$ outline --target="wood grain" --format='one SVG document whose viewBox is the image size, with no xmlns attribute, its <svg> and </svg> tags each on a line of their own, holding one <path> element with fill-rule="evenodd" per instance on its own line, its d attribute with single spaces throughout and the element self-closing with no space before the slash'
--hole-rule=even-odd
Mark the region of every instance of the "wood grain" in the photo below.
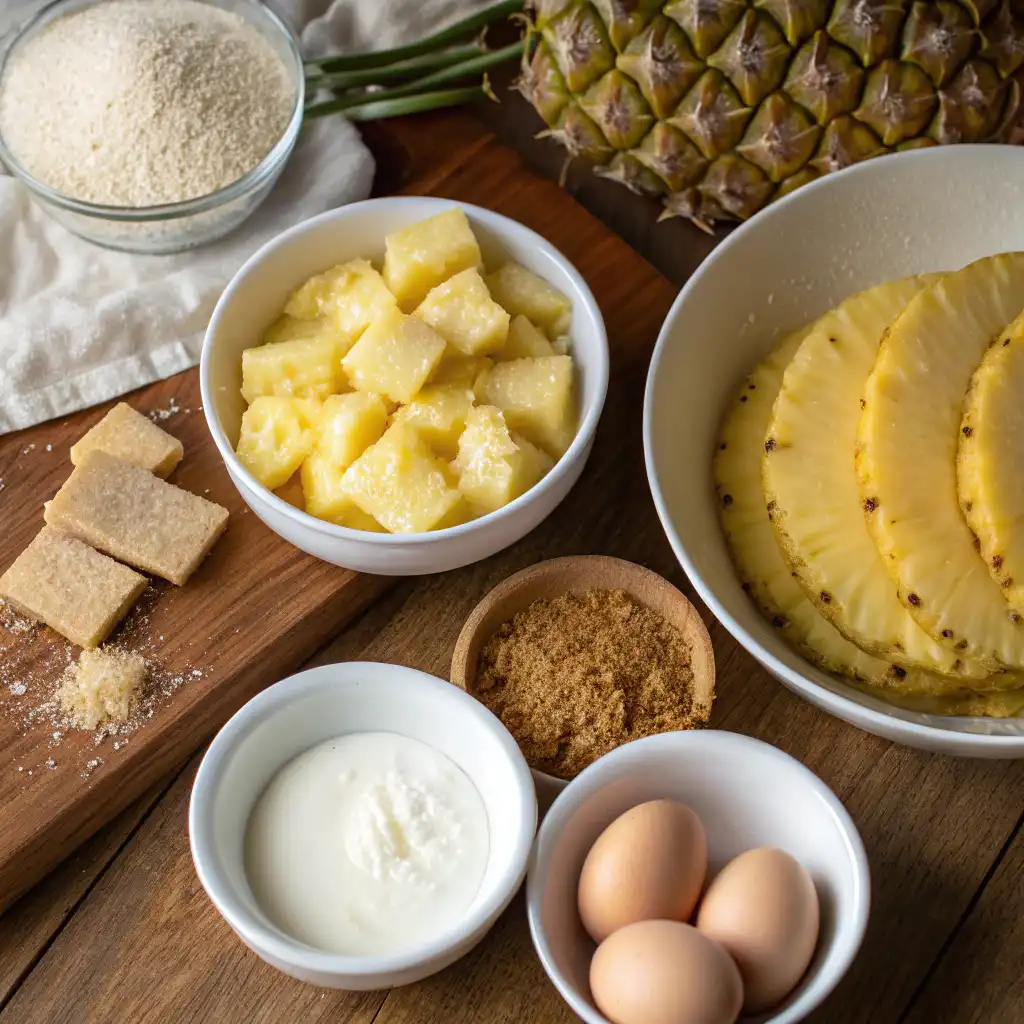
<svg viewBox="0 0 1024 1024">
<path fill-rule="evenodd" d="M 1024 918 L 1021 896 L 1024 889 L 1024 820 L 1023 814 L 1012 838 L 992 873 L 979 886 L 976 900 L 935 962 L 905 1024 L 932 1024 L 936 1021 L 949 1020 L 964 1024 L 1021 1024 L 1024 1020 Z"/>
<path fill-rule="evenodd" d="M 839 989 L 811 1019 L 816 1024 L 961 1024 L 1018 1024 L 1024 962 L 1021 836 L 1010 843 L 1024 808 L 1024 764 L 957 760 L 900 748 L 828 717 L 782 688 L 739 648 L 694 597 L 662 534 L 648 494 L 642 461 L 641 412 L 647 356 L 674 290 L 629 248 L 460 113 L 394 123 L 378 135 L 385 179 L 399 181 L 410 166 L 418 169 L 409 191 L 429 179 L 431 192 L 489 206 L 537 228 L 574 260 L 595 288 L 607 321 L 613 356 L 612 382 L 593 456 L 577 487 L 548 521 L 513 548 L 471 568 L 399 583 L 313 659 L 312 664 L 359 658 L 397 662 L 445 676 L 458 632 L 477 600 L 513 571 L 555 555 L 600 552 L 627 558 L 659 571 L 691 597 L 710 629 L 718 664 L 718 695 L 712 725 L 758 736 L 790 752 L 819 774 L 842 797 L 863 834 L 874 874 L 872 918 L 865 947 Z M 327 1020 L 362 1022 L 495 1021 L 499 1024 L 558 1024 L 573 1019 L 544 976 L 532 951 L 520 901 L 516 901 L 489 936 L 470 956 L 430 980 L 387 994 L 345 996 L 297 984 L 262 964 L 235 939 L 198 888 L 189 860 L 185 821 L 188 777 L 183 776 L 91 891 L 0 1016 L 0 1024 L 72 1021 L 214 1021 Z"/>
<path fill-rule="evenodd" d="M 178 678 L 184 683 L 125 744 L 108 740 L 96 746 L 92 734 L 65 732 L 55 741 L 53 723 L 45 714 L 27 722 L 26 715 L 49 697 L 72 652 L 71 646 L 45 626 L 25 635 L 0 628 L 0 701 L 0 862 L 0 910 L 186 757 L 253 693 L 312 654 L 349 618 L 382 592 L 388 581 L 352 573 L 313 559 L 284 542 L 250 513 L 231 484 L 202 417 L 197 370 L 137 392 L 127 400 L 142 411 L 170 409 L 172 397 L 180 411 L 161 424 L 183 441 L 187 456 L 170 481 L 225 505 L 232 514 L 226 533 L 185 588 L 154 582 L 140 603 L 146 614 L 138 614 L 113 636 L 148 655 L 162 683 Z M 109 405 L 0 438 L 0 471 L 4 529 L 0 537 L 0 567 L 8 566 L 42 525 L 42 506 L 71 471 L 67 448 L 105 413 Z M 9 687 L 20 682 L 29 688 L 24 697 L 14 698 Z"/>
</svg>

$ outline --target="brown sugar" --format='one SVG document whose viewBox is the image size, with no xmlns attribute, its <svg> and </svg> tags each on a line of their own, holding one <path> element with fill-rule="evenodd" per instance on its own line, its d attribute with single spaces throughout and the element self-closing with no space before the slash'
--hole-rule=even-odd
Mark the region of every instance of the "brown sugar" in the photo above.
<svg viewBox="0 0 1024 1024">
<path fill-rule="evenodd" d="M 572 778 L 596 759 L 625 742 L 656 733 L 700 727 L 710 718 L 710 703 L 694 701 L 691 650 L 683 635 L 662 617 L 621 590 L 589 590 L 536 601 L 508 622 L 503 623 L 483 648 L 473 692 L 510 729 L 531 767 L 561 778 Z"/>
</svg>

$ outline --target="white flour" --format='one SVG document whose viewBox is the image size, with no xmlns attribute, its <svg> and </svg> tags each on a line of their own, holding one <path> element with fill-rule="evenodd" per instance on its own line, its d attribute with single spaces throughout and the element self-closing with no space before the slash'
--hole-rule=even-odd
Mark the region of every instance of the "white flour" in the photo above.
<svg viewBox="0 0 1024 1024">
<path fill-rule="evenodd" d="M 192 0 L 110 0 L 58 18 L 19 49 L 0 84 L 0 132 L 13 154 L 31 174 L 60 192 L 85 201 L 118 206 L 139 207 L 192 199 L 228 185 L 256 166 L 282 135 L 291 113 L 295 93 L 284 64 L 263 37 L 239 16 Z"/>
</svg>

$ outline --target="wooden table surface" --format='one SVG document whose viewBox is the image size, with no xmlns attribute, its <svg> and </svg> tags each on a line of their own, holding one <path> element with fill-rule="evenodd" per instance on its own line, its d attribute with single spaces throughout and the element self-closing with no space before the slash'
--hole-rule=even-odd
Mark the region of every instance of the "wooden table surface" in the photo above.
<svg viewBox="0 0 1024 1024">
<path fill-rule="evenodd" d="M 237 940 L 209 903 L 191 868 L 185 814 L 198 754 L 89 841 L 0 918 L 0 1024 L 163 1022 L 283 1022 L 556 1024 L 574 1019 L 544 975 L 531 946 L 520 896 L 481 945 L 463 960 L 427 981 L 391 992 L 353 993 L 315 989 L 269 969 Z M 837 991 L 811 1019 L 818 1024 L 951 1024 L 1024 1022 L 1024 763 L 953 760 L 896 746 L 826 716 L 777 684 L 702 610 L 712 632 L 720 672 L 738 683 L 720 689 L 713 724 L 763 738 L 801 759 L 839 794 L 861 829 L 873 870 L 873 906 L 865 946 Z M 458 628 L 479 597 L 508 574 L 541 558 L 598 551 L 632 559 L 657 570 L 694 597 L 661 532 L 646 485 L 640 435 L 646 352 L 615 364 L 608 404 L 589 467 L 567 502 L 538 530 L 507 552 L 464 570 L 401 582 L 319 652 L 309 665 L 352 659 L 387 660 L 446 676 Z M 374 129 L 369 135 L 380 160 L 379 192 L 396 191 L 412 172 L 439 194 L 456 195 L 502 138 L 544 177 L 558 178 L 562 152 L 531 138 L 538 122 L 516 97 L 476 115 L 448 113 Z M 667 279 L 641 293 L 601 296 L 611 334 L 623 323 L 642 322 L 650 345 L 676 291 L 714 242 L 681 222 L 656 225 L 654 206 L 573 168 L 566 185 L 581 203 L 654 264 Z M 595 232 L 613 260 L 626 242 Z M 510 212 L 536 224 L 536 211 L 516 211 L 513 195 Z M 181 378 L 161 384 L 170 398 Z"/>
</svg>

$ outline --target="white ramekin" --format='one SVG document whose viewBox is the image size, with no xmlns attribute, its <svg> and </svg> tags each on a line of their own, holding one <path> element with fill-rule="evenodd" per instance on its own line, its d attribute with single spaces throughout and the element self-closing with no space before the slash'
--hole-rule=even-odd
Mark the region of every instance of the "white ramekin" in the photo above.
<svg viewBox="0 0 1024 1024">
<path fill-rule="evenodd" d="M 480 207 L 429 197 L 387 197 L 341 207 L 293 227 L 261 248 L 232 279 L 215 308 L 203 345 L 200 373 L 204 415 L 231 478 L 246 503 L 271 529 L 307 553 L 347 568 L 382 575 L 406 575 L 439 572 L 475 562 L 507 547 L 531 531 L 558 506 L 578 479 L 589 457 L 608 385 L 609 355 L 604 322 L 590 289 L 569 261 L 544 238 L 515 221 Z M 572 354 L 576 364 L 580 425 L 573 443 L 551 472 L 531 490 L 500 510 L 463 525 L 429 533 L 394 535 L 354 530 L 331 524 L 305 514 L 264 488 L 243 466 L 234 451 L 245 403 L 240 395 L 242 350 L 257 344 L 267 325 L 280 313 L 290 292 L 309 277 L 341 262 L 360 257 L 381 260 L 385 235 L 401 227 L 429 217 L 454 206 L 463 208 L 478 238 L 487 268 L 511 259 L 527 267 L 567 295 L 573 306 L 571 330 Z"/>
<path fill-rule="evenodd" d="M 527 906 L 531 935 L 546 972 L 574 1012 L 588 1024 L 610 1024 L 593 1004 L 588 981 L 590 960 L 595 947 L 582 928 L 577 908 L 577 885 L 585 856 L 603 829 L 628 808 L 651 799 L 672 798 L 691 806 L 700 818 L 708 835 L 708 880 L 738 854 L 759 846 L 773 846 L 791 853 L 812 875 L 821 905 L 821 929 L 815 957 L 795 992 L 777 1010 L 756 1019 L 764 1024 L 795 1024 L 816 1008 L 841 980 L 861 945 L 869 916 L 870 880 L 866 853 L 855 825 L 839 799 L 817 776 L 789 755 L 761 741 L 735 733 L 711 730 L 665 733 L 625 744 L 598 760 L 567 785 L 548 810 L 539 831 L 529 869 Z"/>
<path fill-rule="evenodd" d="M 250 700 L 218 733 L 201 763 L 193 787 L 189 815 L 190 845 L 198 877 L 215 906 L 242 941 L 266 962 L 292 976 L 321 986 L 361 990 L 385 988 L 415 982 L 445 967 L 477 945 L 513 897 L 523 880 L 537 819 L 537 801 L 530 772 L 518 746 L 499 720 L 478 702 L 450 683 L 410 668 L 378 663 L 350 662 L 313 668 L 277 683 Z M 289 760 L 318 743 L 339 735 L 367 731 L 390 731 L 418 739 L 440 750 L 464 770 L 478 789 L 486 807 L 490 832 L 489 858 L 480 890 L 460 923 L 429 942 L 388 956 L 344 956 L 317 950 L 283 933 L 260 909 L 247 882 L 244 866 L 244 837 L 251 810 L 268 782 Z"/>
</svg>

